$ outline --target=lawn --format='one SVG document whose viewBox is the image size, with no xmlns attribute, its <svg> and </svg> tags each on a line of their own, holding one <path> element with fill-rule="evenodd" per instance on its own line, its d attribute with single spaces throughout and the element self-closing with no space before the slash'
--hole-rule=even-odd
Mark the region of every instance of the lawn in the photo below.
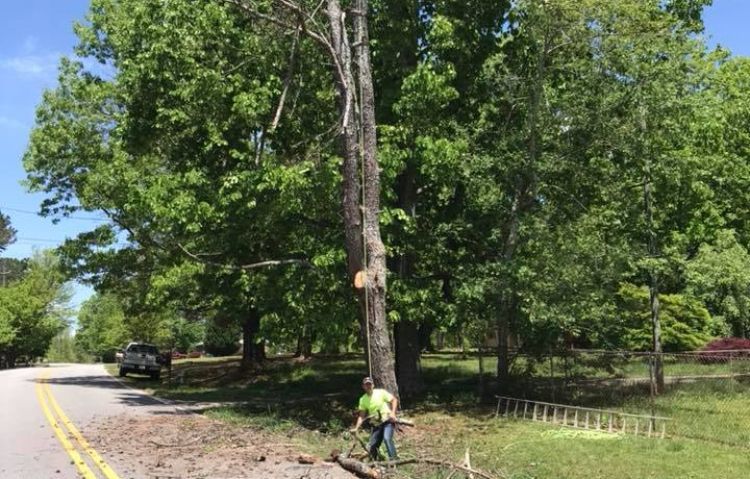
<svg viewBox="0 0 750 479">
<path fill-rule="evenodd" d="M 511 478 L 721 478 L 746 476 L 750 461 L 747 447 L 750 442 L 750 417 L 746 414 L 750 401 L 750 385 L 743 378 L 706 380 L 672 384 L 667 392 L 652 403 L 641 383 L 630 389 L 618 383 L 591 383 L 580 395 L 569 394 L 570 400 L 631 412 L 654 412 L 673 418 L 667 440 L 637 438 L 568 429 L 528 421 L 493 418 L 493 400 L 478 401 L 477 358 L 463 359 L 457 355 L 426 355 L 422 363 L 427 390 L 423 396 L 408 403 L 406 414 L 419 425 L 398 437 L 402 457 L 426 456 L 457 460 L 469 449 L 474 465 Z M 267 429 L 286 436 L 310 452 L 325 456 L 333 449 L 345 449 L 351 441 L 348 431 L 364 365 L 359 357 L 338 358 L 317 358 L 304 362 L 287 359 L 272 359 L 262 368 L 246 373 L 239 372 L 237 357 L 221 361 L 194 360 L 175 363 L 171 386 L 165 374 L 159 383 L 136 377 L 130 380 L 160 396 L 185 401 L 216 402 L 235 402 L 206 410 L 205 414 L 224 421 Z M 720 365 L 699 365 L 702 371 L 715 371 Z M 423 471 L 412 471 L 415 477 L 430 477 Z M 492 360 L 486 360 L 486 371 L 492 372 Z"/>
</svg>

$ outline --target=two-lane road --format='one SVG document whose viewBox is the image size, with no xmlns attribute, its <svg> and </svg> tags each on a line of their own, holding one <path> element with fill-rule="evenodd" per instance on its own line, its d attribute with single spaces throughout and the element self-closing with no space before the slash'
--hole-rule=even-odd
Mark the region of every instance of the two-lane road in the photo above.
<svg viewBox="0 0 750 479">
<path fill-rule="evenodd" d="M 125 387 L 107 373 L 101 365 L 55 365 L 41 368 L 24 368 L 0 371 L 0 479 L 88 478 L 123 479 L 136 476 L 134 465 L 125 463 L 125 458 L 114 456 L 110 457 L 91 446 L 86 439 L 87 428 L 98 419 L 121 414 L 144 415 L 176 411 L 174 407 L 160 403 L 149 396 Z"/>
</svg>

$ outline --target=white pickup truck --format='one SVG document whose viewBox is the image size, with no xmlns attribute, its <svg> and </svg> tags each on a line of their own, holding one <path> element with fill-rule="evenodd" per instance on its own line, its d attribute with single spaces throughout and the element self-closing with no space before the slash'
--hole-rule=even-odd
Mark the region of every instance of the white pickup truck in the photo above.
<svg viewBox="0 0 750 479">
<path fill-rule="evenodd" d="M 137 373 L 150 375 L 152 379 L 159 379 L 161 367 L 160 355 L 156 346 L 143 343 L 130 343 L 124 351 L 122 359 L 119 366 L 119 376 L 123 377 L 130 373 Z"/>
</svg>

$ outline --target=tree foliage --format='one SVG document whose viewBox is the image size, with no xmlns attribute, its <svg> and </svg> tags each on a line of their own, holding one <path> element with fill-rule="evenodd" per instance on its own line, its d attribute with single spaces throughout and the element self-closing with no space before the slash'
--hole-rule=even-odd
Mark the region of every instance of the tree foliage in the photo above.
<svg viewBox="0 0 750 479">
<path fill-rule="evenodd" d="M 77 318 L 78 327 L 75 338 L 76 344 L 81 350 L 105 362 L 113 362 L 116 350 L 123 348 L 128 341 L 133 337 L 126 324 L 124 311 L 118 298 L 112 294 L 104 295 L 95 294 L 81 305 Z"/>
<path fill-rule="evenodd" d="M 13 366 L 17 358 L 33 359 L 43 357 L 47 351 L 51 340 L 67 326 L 67 321 L 71 313 L 69 305 L 71 292 L 59 267 L 59 261 L 53 253 L 48 251 L 36 252 L 29 262 L 29 268 L 23 278 L 16 282 L 0 289 L 0 355 L 6 365 Z"/>
<path fill-rule="evenodd" d="M 2 252 L 6 249 L 8 245 L 12 244 L 15 240 L 16 236 L 16 231 L 11 225 L 10 218 L 6 215 L 0 212 L 0 252 Z"/>
<path fill-rule="evenodd" d="M 306 355 L 317 349 L 332 352 L 363 347 L 362 305 L 376 317 L 384 307 L 393 333 L 398 380 L 405 395 L 420 391 L 419 354 L 436 330 L 464 336 L 477 345 L 497 337 L 499 377 L 508 374 L 511 343 L 533 352 L 572 346 L 676 350 L 698 348 L 716 334 L 748 334 L 750 215 L 749 62 L 707 44 L 701 33 L 705 0 L 428 1 L 372 0 L 367 45 L 372 57 L 372 102 L 356 103 L 370 91 L 360 61 L 365 43 L 336 43 L 339 25 L 328 16 L 338 0 L 316 10 L 317 2 L 94 0 L 87 19 L 76 27 L 81 59 L 61 61 L 59 85 L 44 95 L 24 161 L 32 190 L 47 193 L 42 212 L 60 218 L 79 210 L 104 211 L 110 222 L 67 242 L 60 250 L 66 272 L 94 285 L 101 294 L 85 307 L 81 340 L 88 352 L 117 342 L 100 333 L 187 346 L 204 324 L 206 342 L 227 350 L 243 337 L 245 359 L 261 359 L 263 346 Z M 111 328 L 89 310 L 115 294 L 121 307 Z M 353 301 L 350 281 L 360 266 L 374 279 Z M 363 32 L 362 23 L 348 15 L 343 30 Z M 378 130 L 364 133 L 365 115 L 374 115 Z M 362 250 L 377 252 L 377 261 L 361 265 Z M 378 269 L 383 252 L 387 271 Z"/>
</svg>

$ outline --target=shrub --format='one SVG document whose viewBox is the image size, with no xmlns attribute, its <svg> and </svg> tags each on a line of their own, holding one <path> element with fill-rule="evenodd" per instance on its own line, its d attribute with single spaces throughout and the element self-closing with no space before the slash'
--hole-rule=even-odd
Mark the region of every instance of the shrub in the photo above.
<svg viewBox="0 0 750 479">
<path fill-rule="evenodd" d="M 711 338 L 716 336 L 716 323 L 706 309 L 702 302 L 688 295 L 676 294 L 663 294 L 658 296 L 661 304 L 660 313 L 662 347 L 665 352 L 695 351 L 708 343 Z M 648 288 L 626 283 L 621 285 L 618 295 L 618 304 L 622 321 L 615 330 L 616 334 L 611 341 L 614 346 L 627 350 L 646 351 L 651 349 L 652 337 L 652 329 L 650 316 L 649 293 Z"/>
<path fill-rule="evenodd" d="M 738 338 L 731 337 L 717 339 L 710 342 L 700 350 L 699 357 L 702 362 L 709 363 L 722 362 L 726 362 L 731 358 L 746 358 L 750 357 L 750 339 Z"/>
<path fill-rule="evenodd" d="M 206 325 L 204 345 L 206 352 L 216 357 L 232 355 L 237 352 L 239 345 L 240 330 L 238 325 L 230 322 L 227 324 L 218 324 L 213 321 Z"/>
</svg>

